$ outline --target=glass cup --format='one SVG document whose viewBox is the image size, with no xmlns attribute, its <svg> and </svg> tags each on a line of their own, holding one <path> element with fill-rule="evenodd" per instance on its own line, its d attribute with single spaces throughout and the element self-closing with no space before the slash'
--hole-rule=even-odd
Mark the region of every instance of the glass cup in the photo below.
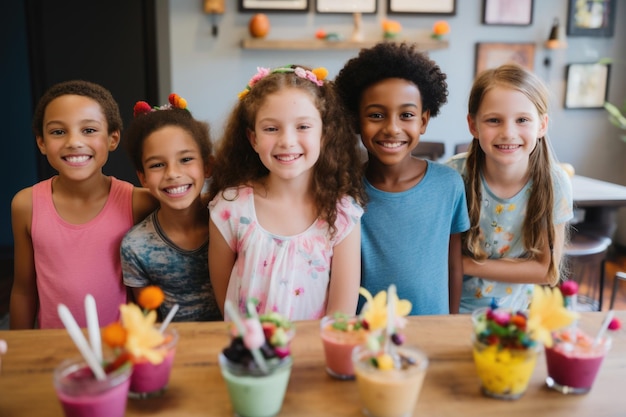
<svg viewBox="0 0 626 417">
<path fill-rule="evenodd" d="M 365 343 L 367 338 L 367 331 L 363 329 L 346 331 L 332 328 L 332 326 L 335 321 L 334 316 L 324 316 L 320 322 L 320 334 L 324 350 L 326 365 L 326 370 L 328 374 L 335 378 L 345 380 L 354 379 L 354 370 L 352 360 L 352 352 L 355 347 Z M 356 322 L 356 317 L 347 318 L 348 323 Z"/>
<path fill-rule="evenodd" d="M 593 339 L 577 328 L 574 339 L 566 330 L 553 334 L 554 346 L 545 349 L 548 376 L 546 380 L 547 386 L 564 394 L 584 394 L 590 391 L 595 380 L 604 358 L 610 349 L 612 341 L 610 337 L 604 337 L 597 345 L 593 347 Z"/>
<path fill-rule="evenodd" d="M 143 358 L 136 359 L 133 365 L 133 372 L 131 378 L 129 396 L 131 398 L 150 398 L 162 395 L 165 391 L 168 384 L 177 344 L 179 336 L 176 330 L 172 328 L 167 328 L 164 333 L 165 339 L 164 343 L 159 348 L 167 352 L 162 363 L 156 365 Z"/>
<path fill-rule="evenodd" d="M 102 381 L 97 380 L 83 358 L 75 359 L 70 359 L 63 362 L 54 370 L 53 381 L 57 396 L 60 401 L 66 417 L 121 417 L 125 415 L 132 365 L 128 362 L 115 370 L 106 374 L 106 379 Z"/>
<path fill-rule="evenodd" d="M 282 406 L 292 367 L 292 357 L 288 356 L 280 360 L 268 360 L 269 373 L 265 374 L 257 368 L 250 368 L 241 364 L 233 362 L 220 353 L 219 360 L 222 375 L 226 382 L 230 399 L 235 415 L 242 417 L 270 417 L 278 414 Z"/>
<path fill-rule="evenodd" d="M 408 347 L 400 346 L 395 348 L 403 363 L 402 369 L 381 370 L 372 364 L 371 359 L 377 355 L 363 345 L 355 348 L 352 356 L 358 390 L 362 405 L 364 414 L 371 417 L 403 417 L 412 415 L 419 396 L 428 365 L 428 360 L 424 352 L 414 347 Z"/>
</svg>

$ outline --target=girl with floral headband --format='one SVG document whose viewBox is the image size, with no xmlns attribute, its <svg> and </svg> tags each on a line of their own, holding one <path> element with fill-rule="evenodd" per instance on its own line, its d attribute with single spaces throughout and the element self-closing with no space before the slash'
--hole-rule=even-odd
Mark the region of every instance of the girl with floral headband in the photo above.
<svg viewBox="0 0 626 417">
<path fill-rule="evenodd" d="M 34 113 L 32 125 L 38 148 L 58 174 L 18 192 L 12 200 L 12 223 L 15 248 L 15 271 L 10 306 L 10 325 L 12 329 L 38 328 L 64 328 L 56 309 L 59 303 L 66 304 L 82 328 L 86 326 L 84 306 L 85 295 L 91 293 L 96 300 L 100 324 L 105 325 L 117 320 L 119 315 L 118 306 L 126 302 L 127 293 L 122 281 L 119 247 L 125 233 L 155 208 L 156 202 L 147 190 L 104 174 L 102 170 L 109 156 L 119 145 L 122 123 L 118 105 L 109 91 L 99 85 L 74 79 L 54 85 L 40 98 Z"/>
<path fill-rule="evenodd" d="M 208 275 L 208 214 L 206 207 L 208 201 L 202 193 L 205 181 L 211 174 L 212 150 L 208 125 L 195 119 L 187 109 L 187 102 L 176 94 L 171 94 L 167 105 L 153 108 L 145 102 L 138 102 L 134 108 L 134 117 L 124 137 L 127 149 L 134 164 L 140 181 L 160 203 L 160 207 L 126 234 L 121 244 L 122 273 L 125 283 L 137 298 L 142 289 L 149 286 L 159 286 L 166 297 L 157 310 L 163 319 L 176 303 L 180 306 L 174 321 L 198 321 L 221 320 L 222 316 L 217 306 Z"/>
<path fill-rule="evenodd" d="M 343 119 L 343 111 L 332 84 L 324 79 L 328 73 L 324 68 L 311 69 L 300 66 L 287 66 L 274 69 L 260 68 L 239 96 L 240 100 L 233 109 L 217 151 L 215 169 L 210 190 L 210 218 L 209 269 L 218 304 L 223 309 L 225 300 L 229 299 L 243 311 L 248 300 L 255 299 L 260 313 L 277 311 L 293 320 L 316 319 L 333 312 L 355 313 L 360 282 L 360 220 L 364 198 L 360 177 L 361 168 L 356 137 L 350 126 Z"/>
</svg>

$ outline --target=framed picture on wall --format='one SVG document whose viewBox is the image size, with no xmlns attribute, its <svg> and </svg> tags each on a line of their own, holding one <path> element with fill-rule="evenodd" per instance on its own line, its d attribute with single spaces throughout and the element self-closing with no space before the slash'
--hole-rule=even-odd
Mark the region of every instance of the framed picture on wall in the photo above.
<svg viewBox="0 0 626 417">
<path fill-rule="evenodd" d="M 455 15 L 456 11 L 456 0 L 387 0 L 388 14 L 417 14 L 440 15 Z"/>
<path fill-rule="evenodd" d="M 307 12 L 309 8 L 309 0 L 238 0 L 239 4 L 239 11 L 244 12 L 269 12 L 274 11 L 303 12 Z"/>
<path fill-rule="evenodd" d="M 506 63 L 514 62 L 531 71 L 534 69 L 535 50 L 536 46 L 534 43 L 476 43 L 476 57 L 475 76 L 486 69 L 494 68 Z"/>
<path fill-rule="evenodd" d="M 368 14 L 377 12 L 377 0 L 316 0 L 316 13 L 364 13 Z"/>
<path fill-rule="evenodd" d="M 483 14 L 482 23 L 486 25 L 503 25 L 526 26 L 532 24 L 533 8 L 533 0 L 483 0 Z"/>
<path fill-rule="evenodd" d="M 568 36 L 592 36 L 613 37 L 615 22 L 615 13 L 617 0 L 597 0 L 591 1 L 573 0 L 569 0 L 568 12 L 567 33 Z"/>
<path fill-rule="evenodd" d="M 585 64 L 569 64 L 566 68 L 566 91 L 564 107 L 568 109 L 587 109 L 602 108 L 607 98 L 610 68 L 610 64 L 590 63 Z"/>
</svg>

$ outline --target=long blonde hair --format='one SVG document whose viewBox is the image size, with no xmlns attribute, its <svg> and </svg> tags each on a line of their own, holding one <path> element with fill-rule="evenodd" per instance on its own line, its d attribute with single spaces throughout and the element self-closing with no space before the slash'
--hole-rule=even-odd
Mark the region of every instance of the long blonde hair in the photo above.
<svg viewBox="0 0 626 417">
<path fill-rule="evenodd" d="M 560 265 L 555 264 L 552 251 L 556 234 L 553 218 L 554 196 L 552 174 L 554 159 L 551 153 L 547 135 L 539 138 L 536 146 L 529 156 L 529 169 L 532 185 L 522 230 L 523 244 L 531 259 L 537 259 L 547 245 L 550 249 L 550 259 L 548 274 L 550 285 L 555 285 L 559 280 Z M 474 119 L 486 93 L 496 86 L 501 86 L 521 92 L 534 104 L 540 117 L 548 115 L 548 91 L 542 82 L 532 73 L 515 64 L 508 64 L 482 72 L 475 80 L 470 93 L 468 104 L 468 115 Z M 487 254 L 483 248 L 483 237 L 480 230 L 480 217 L 482 196 L 481 189 L 481 173 L 485 166 L 485 154 L 479 144 L 478 139 L 474 138 L 467 154 L 465 181 L 471 227 L 464 235 L 464 249 L 479 261 L 487 259 Z"/>
</svg>

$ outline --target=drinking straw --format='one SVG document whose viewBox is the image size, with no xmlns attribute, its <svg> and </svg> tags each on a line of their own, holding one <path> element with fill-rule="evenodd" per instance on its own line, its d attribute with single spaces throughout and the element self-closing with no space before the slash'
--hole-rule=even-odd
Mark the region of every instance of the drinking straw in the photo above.
<svg viewBox="0 0 626 417">
<path fill-rule="evenodd" d="M 73 341 L 97 379 L 102 381 L 106 379 L 106 375 L 100 363 L 91 349 L 81 330 L 75 320 L 68 308 L 63 304 L 58 304 L 58 313 L 60 318 Z"/>
<path fill-rule="evenodd" d="M 91 294 L 87 294 L 84 301 L 86 314 L 87 326 L 90 343 L 91 348 L 97 360 L 101 363 L 103 358 L 102 353 L 101 335 L 100 334 L 99 321 L 97 312 L 95 299 Z"/>
<path fill-rule="evenodd" d="M 225 305 L 225 309 L 235 325 L 237 329 L 242 336 L 246 334 L 247 330 L 239 314 L 230 301 L 231 300 L 226 300 Z M 269 373 L 269 370 L 266 362 L 259 348 L 247 348 L 250 350 L 254 360 L 258 366 L 261 371 L 266 374 Z M 258 320 L 258 316 L 256 316 L 255 320 Z M 254 310 L 256 314 L 256 309 L 254 309 Z"/>
<path fill-rule="evenodd" d="M 609 310 L 605 318 L 602 323 L 597 335 L 596 336 L 592 344 L 593 347 L 597 346 L 600 342 L 609 325 L 613 318 L 614 314 L 614 310 Z"/>
<path fill-rule="evenodd" d="M 385 352 L 391 354 L 392 345 L 390 341 L 394 331 L 396 306 L 395 305 L 396 293 L 397 293 L 395 284 L 391 284 L 388 289 L 387 300 L 387 318 L 386 329 L 385 348 Z"/>
<path fill-rule="evenodd" d="M 174 317 L 177 312 L 179 308 L 179 304 L 174 304 L 172 308 L 168 313 L 166 317 L 162 323 L 159 330 L 160 333 L 163 333 Z"/>
</svg>

